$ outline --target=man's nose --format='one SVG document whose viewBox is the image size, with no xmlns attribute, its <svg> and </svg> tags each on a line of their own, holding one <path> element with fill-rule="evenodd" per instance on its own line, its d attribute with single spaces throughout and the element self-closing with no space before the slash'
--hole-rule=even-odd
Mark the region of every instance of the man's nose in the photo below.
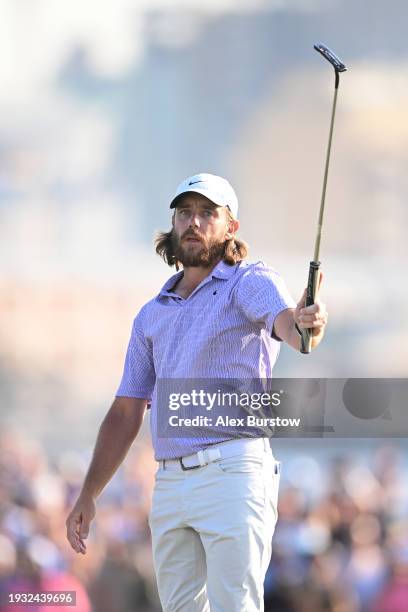
<svg viewBox="0 0 408 612">
<path fill-rule="evenodd" d="M 200 225 L 200 221 L 198 213 L 192 213 L 190 217 L 189 227 L 199 227 Z"/>
</svg>

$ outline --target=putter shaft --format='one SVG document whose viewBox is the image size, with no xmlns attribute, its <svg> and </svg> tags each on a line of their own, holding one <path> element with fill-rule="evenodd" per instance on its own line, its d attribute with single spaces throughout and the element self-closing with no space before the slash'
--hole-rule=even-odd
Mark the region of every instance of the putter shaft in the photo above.
<svg viewBox="0 0 408 612">
<path fill-rule="evenodd" d="M 305 307 L 314 304 L 317 290 L 317 284 L 319 276 L 319 266 L 320 268 L 319 256 L 323 221 L 326 191 L 331 150 L 334 122 L 336 108 L 339 83 L 339 73 L 345 71 L 346 67 L 334 53 L 323 44 L 313 46 L 333 66 L 335 73 L 335 86 L 330 125 L 328 144 L 326 154 L 322 193 L 318 221 L 317 231 L 313 259 L 310 263 Z M 301 352 L 307 354 L 311 352 L 312 332 L 310 329 L 303 329 L 301 335 Z"/>
<path fill-rule="evenodd" d="M 337 100 L 338 87 L 335 87 L 332 109 L 330 126 L 328 144 L 326 154 L 325 166 L 321 199 L 318 221 L 317 232 L 315 244 L 313 260 L 318 263 L 319 258 L 320 246 L 325 202 L 327 183 L 331 149 L 334 123 Z"/>
</svg>

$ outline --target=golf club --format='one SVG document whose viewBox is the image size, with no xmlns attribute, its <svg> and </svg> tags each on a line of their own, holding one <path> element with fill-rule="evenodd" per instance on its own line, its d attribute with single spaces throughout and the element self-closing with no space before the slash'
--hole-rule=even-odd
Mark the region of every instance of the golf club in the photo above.
<svg viewBox="0 0 408 612">
<path fill-rule="evenodd" d="M 334 122 L 339 82 L 339 73 L 346 71 L 346 67 L 332 51 L 323 44 L 317 44 L 313 48 L 317 51 L 333 66 L 335 73 L 335 84 L 328 143 L 326 156 L 323 185 L 315 246 L 313 259 L 310 263 L 305 306 L 309 306 L 314 304 L 317 287 L 318 274 L 320 265 L 319 256 L 322 227 L 329 165 Z M 301 352 L 307 354 L 311 352 L 312 332 L 310 329 L 302 329 L 301 338 Z"/>
</svg>

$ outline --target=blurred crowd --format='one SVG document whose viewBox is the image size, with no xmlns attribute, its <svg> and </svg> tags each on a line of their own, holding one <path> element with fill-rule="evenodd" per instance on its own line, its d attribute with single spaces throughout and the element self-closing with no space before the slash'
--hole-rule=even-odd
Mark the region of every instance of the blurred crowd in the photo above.
<svg viewBox="0 0 408 612">
<path fill-rule="evenodd" d="M 72 550 L 66 539 L 65 521 L 80 489 L 90 458 L 76 453 L 63 453 L 54 461 L 50 460 L 42 447 L 34 440 L 15 431 L 3 430 L 0 436 L 0 574 L 1 612 L 46 612 L 52 610 L 86 612 L 159 612 L 161 608 L 159 604 L 153 571 L 149 529 L 147 522 L 155 465 L 149 442 L 141 440 L 136 442 L 127 460 L 99 498 L 97 504 L 97 519 L 92 524 L 86 555 L 79 555 Z M 9 592 L 76 591 L 76 607 L 63 606 L 7 605 Z"/>
<path fill-rule="evenodd" d="M 348 452 L 346 443 L 344 451 L 334 459 L 319 461 L 307 458 L 303 461 L 295 460 L 296 480 L 297 486 L 287 482 L 281 486 L 279 502 L 279 518 L 273 542 L 273 554 L 266 580 L 266 612 L 402 612 L 408 610 L 408 498 L 407 491 L 408 471 L 404 455 L 394 447 L 385 445 L 372 452 L 363 450 L 363 456 L 357 457 Z M 306 473 L 312 471 L 312 478 L 308 479 Z"/>
<path fill-rule="evenodd" d="M 65 519 L 79 491 L 90 456 L 64 452 L 53 461 L 37 441 L 13 430 L 3 429 L 0 434 L 0 609 L 5 612 L 45 612 L 50 610 L 88 612 L 157 612 L 161 610 L 156 590 L 147 517 L 149 510 L 155 465 L 149 439 L 136 440 L 123 466 L 97 501 L 97 517 L 92 526 L 85 555 L 76 555 L 66 541 Z M 395 446 L 383 445 L 356 458 L 345 449 L 338 457 L 321 460 L 296 455 L 284 461 L 279 500 L 279 518 L 274 537 L 272 559 L 265 582 L 265 612 L 406 612 L 408 605 L 408 470 L 405 457 Z M 9 592 L 76 591 L 76 607 L 31 605 L 27 606 L 7 603 Z"/>
</svg>

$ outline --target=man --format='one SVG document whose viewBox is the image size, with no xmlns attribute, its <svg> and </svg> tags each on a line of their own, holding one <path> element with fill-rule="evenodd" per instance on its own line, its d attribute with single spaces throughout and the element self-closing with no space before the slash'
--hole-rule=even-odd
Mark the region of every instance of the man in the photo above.
<svg viewBox="0 0 408 612">
<path fill-rule="evenodd" d="M 278 274 L 261 263 L 245 264 L 246 244 L 236 238 L 238 202 L 232 187 L 225 179 L 209 174 L 198 174 L 180 183 L 170 207 L 173 211 L 172 230 L 159 236 L 156 249 L 169 265 L 183 268 L 166 283 L 158 295 L 142 308 L 134 322 L 122 379 L 115 401 L 101 425 L 92 461 L 80 495 L 67 521 L 67 536 L 75 551 L 86 554 L 85 539 L 95 512 L 95 500 L 120 465 L 140 428 L 147 405 L 151 402 L 151 427 L 156 459 L 159 463 L 149 521 L 151 527 L 155 570 L 162 607 L 165 612 L 255 612 L 263 609 L 263 582 L 271 553 L 271 541 L 277 518 L 279 463 L 275 461 L 268 438 L 243 436 L 233 427 L 219 434 L 213 424 L 189 436 L 159 436 L 165 412 L 158 394 L 159 381 L 166 379 L 270 379 L 281 340 L 300 351 L 300 328 L 313 328 L 312 349 L 322 340 L 327 319 L 326 307 L 317 299 L 314 305 L 304 308 L 305 292 L 296 306 Z"/>
</svg>

